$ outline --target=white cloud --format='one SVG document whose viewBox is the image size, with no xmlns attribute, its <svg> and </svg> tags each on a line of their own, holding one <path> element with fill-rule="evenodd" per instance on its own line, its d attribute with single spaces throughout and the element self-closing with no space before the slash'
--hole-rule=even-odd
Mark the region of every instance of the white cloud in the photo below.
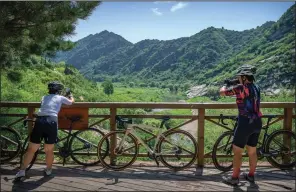
<svg viewBox="0 0 296 192">
<path fill-rule="evenodd" d="M 153 8 L 151 9 L 154 14 L 160 16 L 164 14 L 157 9 L 159 8 Z"/>
<path fill-rule="evenodd" d="M 167 3 L 172 3 L 174 1 L 157 1 L 153 2 L 154 4 Z"/>
<path fill-rule="evenodd" d="M 170 10 L 172 11 L 170 12 L 174 12 L 180 9 L 184 8 L 189 4 L 187 3 L 180 2 L 172 6 Z"/>
</svg>

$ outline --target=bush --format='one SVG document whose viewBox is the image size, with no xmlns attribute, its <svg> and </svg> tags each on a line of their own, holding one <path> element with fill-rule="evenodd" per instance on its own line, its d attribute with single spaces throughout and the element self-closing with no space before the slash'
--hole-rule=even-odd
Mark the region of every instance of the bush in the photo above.
<svg viewBox="0 0 296 192">
<path fill-rule="evenodd" d="M 20 82 L 22 79 L 22 74 L 20 72 L 16 71 L 12 71 L 8 72 L 7 76 L 10 81 L 15 82 Z"/>
<path fill-rule="evenodd" d="M 129 87 L 134 87 L 135 85 L 135 83 L 134 82 L 130 82 L 129 85 Z"/>
<path fill-rule="evenodd" d="M 209 88 L 208 86 L 207 93 L 204 95 L 212 99 L 213 100 L 217 101 L 220 97 L 219 92 L 219 88 L 215 86 L 210 86 Z"/>
</svg>

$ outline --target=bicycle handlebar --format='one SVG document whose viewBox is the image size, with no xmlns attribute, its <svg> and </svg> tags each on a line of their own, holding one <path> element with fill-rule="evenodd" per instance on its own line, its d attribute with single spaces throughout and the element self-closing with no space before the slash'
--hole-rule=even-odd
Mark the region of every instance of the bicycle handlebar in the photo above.
<svg viewBox="0 0 296 192">
<path fill-rule="evenodd" d="M 124 119 L 117 115 L 115 117 L 116 121 L 118 121 L 121 127 L 122 126 L 123 126 L 124 123 L 132 123 L 132 119 Z M 167 124 L 166 122 L 171 119 L 170 118 L 169 116 L 162 116 L 164 117 L 154 118 L 157 119 L 161 119 L 162 121 L 160 127 L 161 129 L 163 126 L 164 124 L 167 130 L 168 129 L 170 128 Z"/>
<path fill-rule="evenodd" d="M 238 117 L 236 116 L 225 116 L 222 114 L 220 114 L 219 121 L 220 123 L 220 120 L 223 125 L 229 125 L 223 121 L 226 119 L 229 119 L 234 121 L 238 121 L 237 120 Z M 268 123 L 272 120 L 271 119 L 278 117 L 278 115 L 264 115 L 260 117 L 262 118 L 266 118 L 268 119 L 267 124 L 270 124 Z"/>
<path fill-rule="evenodd" d="M 25 119 L 23 122 L 23 126 L 25 127 L 28 121 L 35 122 L 35 120 L 31 119 Z"/>
<path fill-rule="evenodd" d="M 220 120 L 223 125 L 229 125 L 223 121 L 226 119 L 229 119 L 234 121 L 238 120 L 237 119 L 236 115 L 235 117 L 233 116 L 225 116 L 222 114 L 220 114 L 219 121 L 220 123 Z"/>
</svg>

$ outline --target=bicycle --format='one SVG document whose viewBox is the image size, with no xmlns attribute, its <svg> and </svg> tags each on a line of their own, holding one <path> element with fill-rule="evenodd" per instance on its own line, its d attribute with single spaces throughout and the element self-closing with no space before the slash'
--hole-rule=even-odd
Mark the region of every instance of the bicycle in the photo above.
<svg viewBox="0 0 296 192">
<path fill-rule="evenodd" d="M 57 139 L 55 146 L 57 147 L 59 156 L 63 158 L 63 167 L 69 155 L 78 164 L 87 166 L 94 165 L 99 163 L 98 155 L 96 154 L 97 150 L 97 144 L 93 143 L 100 140 L 104 136 L 103 132 L 95 128 L 90 128 L 82 130 L 77 131 L 72 134 L 72 127 L 73 123 L 79 121 L 81 117 L 76 116 L 72 117 L 65 117 L 71 122 L 69 127 L 69 131 L 61 130 L 62 132 L 66 133 L 66 137 L 60 138 L 60 132 Z M 44 148 L 42 144 L 39 149 L 35 153 L 32 160 L 26 169 L 27 172 L 32 167 L 36 160 L 38 156 Z M 22 147 L 22 153 L 20 161 L 20 164 L 22 164 L 24 154 L 27 150 L 28 145 L 30 136 L 28 136 Z M 36 122 L 32 119 L 26 119 L 24 122 L 24 126 L 28 120 L 29 121 Z M 102 156 L 106 156 L 107 152 L 106 150 Z M 59 144 L 65 140 L 67 140 L 61 145 Z M 106 144 L 108 150 L 109 147 L 109 143 Z M 85 136 L 87 138 L 82 138 Z"/>
<path fill-rule="evenodd" d="M 273 166 L 277 168 L 284 169 L 288 169 L 292 168 L 296 165 L 296 161 L 295 159 L 296 155 L 295 150 L 295 144 L 296 136 L 293 132 L 286 130 L 276 130 L 269 134 L 267 133 L 269 128 L 270 121 L 278 115 L 265 115 L 261 118 L 267 118 L 267 122 L 266 126 L 262 127 L 262 131 L 264 131 L 263 140 L 262 142 L 258 142 L 257 153 L 258 159 L 262 159 L 265 157 L 269 163 Z M 215 167 L 221 171 L 225 172 L 230 171 L 233 166 L 232 161 L 233 154 L 232 151 L 232 142 L 233 138 L 234 130 L 237 126 L 238 121 L 238 117 L 224 116 L 220 113 L 219 123 L 220 121 L 224 125 L 229 125 L 223 122 L 224 119 L 228 119 L 234 121 L 234 125 L 233 130 L 229 129 L 230 131 L 225 132 L 218 138 L 213 147 L 212 155 L 212 159 Z M 278 140 L 281 139 L 289 142 L 282 144 Z M 223 161 L 219 161 L 219 158 L 227 158 Z M 294 147 L 294 151 L 291 152 L 291 147 Z M 282 162 L 278 162 L 278 160 L 282 160 Z M 225 139 L 225 145 L 223 142 Z M 221 152 L 217 151 L 221 149 Z M 294 154 L 294 160 L 292 159 Z M 289 146 L 285 145 L 288 143 Z M 294 141 L 291 140 L 294 138 Z M 225 163 L 226 165 L 222 164 Z"/>
<path fill-rule="evenodd" d="M 159 160 L 166 166 L 176 171 L 184 169 L 188 167 L 194 163 L 197 157 L 197 142 L 191 134 L 183 130 L 170 129 L 167 122 L 170 118 L 168 117 L 159 118 L 162 120 L 157 134 L 155 136 L 151 131 L 147 131 L 146 128 L 156 129 L 153 127 L 144 125 L 130 124 L 129 120 L 123 119 L 116 115 L 116 120 L 119 126 L 117 130 L 109 132 L 101 140 L 98 145 L 98 153 L 101 164 L 106 168 L 118 171 L 131 166 L 135 161 L 139 153 L 139 146 L 142 145 L 148 152 L 148 157 L 156 162 L 157 166 L 159 166 Z M 136 134 L 135 129 L 141 130 L 150 135 L 154 136 L 144 141 Z M 106 149 L 105 145 L 110 141 L 111 142 L 110 147 L 114 146 L 106 156 L 101 156 Z M 149 142 L 156 137 L 153 149 Z M 115 142 L 112 146 L 112 138 L 113 138 Z M 166 131 L 162 130 L 165 125 Z M 124 123 L 127 126 L 123 126 Z M 124 129 L 126 130 L 119 130 Z"/>
</svg>

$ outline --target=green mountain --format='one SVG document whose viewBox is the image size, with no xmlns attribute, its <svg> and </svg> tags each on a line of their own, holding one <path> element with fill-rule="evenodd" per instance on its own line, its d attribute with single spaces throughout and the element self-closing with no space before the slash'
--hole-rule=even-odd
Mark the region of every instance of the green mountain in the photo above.
<svg viewBox="0 0 296 192">
<path fill-rule="evenodd" d="M 274 86 L 282 86 L 287 87 L 292 86 L 295 69 L 292 68 L 292 60 L 294 52 L 295 42 L 295 37 L 294 33 L 295 23 L 294 13 L 295 5 L 292 5 L 282 16 L 277 22 L 270 21 L 253 29 L 242 31 L 241 32 L 222 28 L 209 27 L 190 37 L 186 37 L 177 39 L 164 41 L 156 40 L 144 40 L 134 44 L 130 43 L 122 37 L 111 32 L 105 31 L 94 35 L 90 35 L 78 41 L 76 47 L 70 51 L 66 52 L 59 52 L 54 60 L 57 61 L 65 61 L 66 63 L 75 67 L 87 78 L 97 81 L 102 81 L 107 78 L 112 78 L 114 82 L 123 81 L 132 81 L 139 82 L 149 85 L 165 86 L 171 84 L 181 86 L 187 83 L 191 85 L 206 84 L 216 85 L 222 83 L 224 79 L 233 77 L 236 68 L 243 63 L 247 63 L 256 65 L 258 69 L 257 80 L 263 88 L 268 88 Z"/>
</svg>

